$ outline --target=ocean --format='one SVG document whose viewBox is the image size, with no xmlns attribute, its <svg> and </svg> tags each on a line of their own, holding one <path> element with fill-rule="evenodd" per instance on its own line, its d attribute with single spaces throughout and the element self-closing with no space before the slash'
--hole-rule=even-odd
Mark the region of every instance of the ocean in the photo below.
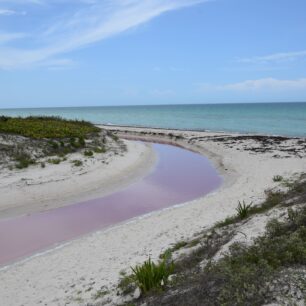
<svg viewBox="0 0 306 306">
<path fill-rule="evenodd" d="M 152 127 L 180 129 L 202 130 L 249 133 L 291 136 L 306 136 L 306 103 L 258 103 L 251 104 L 214 104 L 192 105 L 172 105 L 138 106 L 73 107 L 61 108 L 39 108 L 17 109 L 0 109 L 0 115 L 14 116 L 45 115 L 59 116 L 70 119 L 81 119 L 90 121 L 99 124 L 105 124 Z"/>
</svg>

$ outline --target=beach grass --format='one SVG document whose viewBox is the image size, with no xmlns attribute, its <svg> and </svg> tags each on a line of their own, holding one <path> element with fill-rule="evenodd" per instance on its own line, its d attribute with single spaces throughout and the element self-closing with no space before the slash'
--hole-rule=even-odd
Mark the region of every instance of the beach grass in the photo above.
<svg viewBox="0 0 306 306">
<path fill-rule="evenodd" d="M 133 273 L 132 275 L 140 289 L 142 294 L 145 294 L 150 291 L 155 290 L 161 290 L 167 285 L 169 276 L 173 273 L 174 269 L 174 265 L 173 261 L 169 262 L 168 258 L 164 257 L 160 262 L 154 263 L 150 258 L 141 265 L 132 268 Z"/>
<path fill-rule="evenodd" d="M 279 175 L 275 175 L 273 178 L 274 183 L 275 182 L 279 182 L 283 181 L 283 177 Z"/>
<path fill-rule="evenodd" d="M 234 216 L 232 222 L 227 221 L 223 228 L 215 227 L 204 233 L 200 247 L 188 254 L 178 258 L 175 262 L 175 268 L 173 274 L 173 280 L 162 293 L 157 294 L 153 293 L 146 299 L 145 295 L 136 305 L 142 305 L 149 301 L 151 305 L 259 305 L 268 304 L 274 301 L 276 297 L 288 298 L 292 302 L 306 298 L 306 284 L 303 272 L 306 268 L 306 208 L 305 204 L 306 194 L 306 175 L 302 175 L 299 179 L 292 182 L 292 187 L 285 193 L 267 192 L 267 198 L 262 205 L 257 208 L 252 206 L 248 218 L 254 213 L 263 213 L 279 205 L 286 210 L 281 220 L 274 218 L 267 223 L 264 234 L 256 238 L 251 245 L 233 241 L 229 248 L 218 261 L 214 259 L 218 251 L 232 239 L 237 227 L 232 225 L 237 222 L 243 223 L 238 214 Z M 289 279 L 293 282 L 290 286 L 291 291 L 287 289 Z M 205 267 L 200 266 L 205 261 Z M 185 240 L 181 245 L 186 245 Z"/>
<path fill-rule="evenodd" d="M 240 200 L 236 209 L 237 213 L 236 215 L 230 216 L 223 220 L 216 223 L 216 228 L 220 228 L 233 224 L 237 223 L 244 219 L 253 215 L 263 213 L 267 211 L 281 203 L 281 202 L 284 198 L 284 193 L 277 191 L 278 192 L 270 191 L 266 191 L 266 198 L 264 202 L 259 205 L 253 206 L 251 202 L 248 206 L 244 201 L 241 204 Z"/>
<path fill-rule="evenodd" d="M 84 139 L 90 134 L 99 132 L 101 130 L 91 123 L 85 121 L 71 120 L 66 120 L 59 117 L 28 117 L 24 118 L 18 117 L 19 118 L 0 116 L 0 133 L 6 133 L 15 134 L 36 139 L 48 138 L 50 139 L 73 138 L 78 137 L 80 144 L 84 143 Z M 55 146 L 58 146 L 57 142 L 52 144 Z M 73 145 L 77 142 L 72 141 Z"/>
<path fill-rule="evenodd" d="M 237 216 L 242 220 L 248 217 L 249 214 L 251 209 L 252 203 L 248 204 L 245 203 L 245 201 L 240 202 L 239 200 L 238 205 L 236 209 L 237 213 Z"/>
</svg>

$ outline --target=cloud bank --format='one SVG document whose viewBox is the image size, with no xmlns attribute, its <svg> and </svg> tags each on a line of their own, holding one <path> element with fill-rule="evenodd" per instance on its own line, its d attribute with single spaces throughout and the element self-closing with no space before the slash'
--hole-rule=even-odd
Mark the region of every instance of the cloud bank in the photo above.
<svg viewBox="0 0 306 306">
<path fill-rule="evenodd" d="M 262 63 L 272 63 L 288 61 L 292 61 L 306 57 L 306 50 L 302 50 L 304 51 L 290 52 L 276 53 L 263 56 L 259 56 L 247 58 L 242 58 L 238 59 L 238 62 L 245 63 L 255 64 Z"/>
<path fill-rule="evenodd" d="M 243 92 L 275 92 L 295 90 L 295 91 L 300 90 L 306 90 L 306 78 L 297 79 L 291 80 L 283 80 L 272 78 L 264 78 L 262 79 L 250 80 L 246 80 L 241 82 L 224 84 L 220 85 L 209 84 L 205 83 L 206 84 L 200 84 L 200 90 L 205 92 L 210 91 L 220 91 Z"/>
</svg>

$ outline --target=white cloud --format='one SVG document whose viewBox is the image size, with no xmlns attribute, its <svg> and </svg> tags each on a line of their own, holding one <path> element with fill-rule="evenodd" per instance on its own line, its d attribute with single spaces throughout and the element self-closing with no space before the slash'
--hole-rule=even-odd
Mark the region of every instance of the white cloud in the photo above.
<svg viewBox="0 0 306 306">
<path fill-rule="evenodd" d="M 76 66 L 76 62 L 72 61 L 74 60 L 63 58 L 59 58 L 57 59 L 46 60 L 46 61 L 40 63 L 39 66 L 46 67 L 50 70 L 66 70 Z"/>
<path fill-rule="evenodd" d="M 199 88 L 202 91 L 221 91 L 244 92 L 279 92 L 291 90 L 306 90 L 306 78 L 297 79 L 293 80 L 283 80 L 272 78 L 262 78 L 264 79 L 250 80 L 242 81 L 242 82 L 223 84 L 224 85 L 204 84 L 200 84 Z"/>
<path fill-rule="evenodd" d="M 1 15 L 4 16 L 10 16 L 16 14 L 17 12 L 13 10 L 7 9 L 0 9 L 0 17 Z"/>
<path fill-rule="evenodd" d="M 19 39 L 26 37 L 27 36 L 23 33 L 6 33 L 0 32 L 0 45 L 5 43 Z"/>
<path fill-rule="evenodd" d="M 238 62 L 245 63 L 257 64 L 258 63 L 271 63 L 276 62 L 293 61 L 302 58 L 306 57 L 306 50 L 301 51 L 282 53 L 276 53 L 268 55 L 263 56 L 259 56 L 247 58 L 242 58 L 238 59 Z"/>
<path fill-rule="evenodd" d="M 65 12 L 65 16 L 52 19 L 51 25 L 47 26 L 39 33 L 35 33 L 33 46 L 39 43 L 39 47 L 28 47 L 27 49 L 17 48 L 0 48 L 0 68 L 9 69 L 31 65 L 54 58 L 60 55 L 102 40 L 123 32 L 147 22 L 167 12 L 207 1 L 208 0 L 112 0 L 98 1 L 92 0 L 81 0 L 84 4 L 76 11 Z M 41 4 L 42 1 L 33 1 Z M 31 41 L 26 43 L 31 46 Z M 71 0 L 61 0 L 68 2 Z M 53 20 L 58 20 L 55 24 Z"/>
</svg>

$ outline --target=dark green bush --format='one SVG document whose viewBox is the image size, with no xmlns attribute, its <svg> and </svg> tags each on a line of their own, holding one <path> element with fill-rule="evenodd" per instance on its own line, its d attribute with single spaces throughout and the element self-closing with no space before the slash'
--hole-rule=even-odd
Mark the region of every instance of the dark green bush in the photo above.
<svg viewBox="0 0 306 306">
<path fill-rule="evenodd" d="M 84 153 L 84 155 L 89 157 L 93 156 L 93 152 L 90 150 L 85 150 Z"/>
</svg>

